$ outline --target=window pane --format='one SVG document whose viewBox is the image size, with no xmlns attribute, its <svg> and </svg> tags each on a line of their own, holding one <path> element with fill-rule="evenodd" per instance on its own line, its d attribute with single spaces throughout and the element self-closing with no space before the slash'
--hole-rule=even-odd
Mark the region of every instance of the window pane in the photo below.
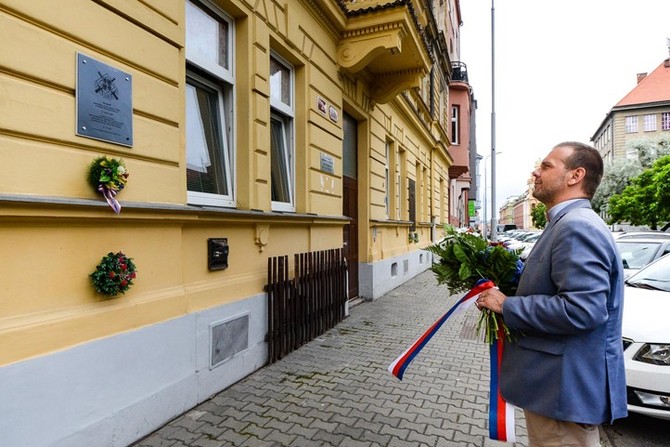
<svg viewBox="0 0 670 447">
<path fill-rule="evenodd" d="M 289 172 L 290 161 L 288 158 L 286 132 L 285 124 L 281 119 L 271 118 L 271 187 L 272 201 L 291 203 L 290 186 L 290 170 Z"/>
<path fill-rule="evenodd" d="M 648 115 L 644 115 L 644 130 L 647 131 L 656 131 L 656 115 L 654 114 L 646 114 Z"/>
<path fill-rule="evenodd" d="M 353 179 L 357 179 L 357 128 L 358 124 L 355 118 L 344 112 L 343 127 L 343 175 Z"/>
<path fill-rule="evenodd" d="M 662 130 L 670 130 L 670 112 L 663 112 L 662 115 Z"/>
<path fill-rule="evenodd" d="M 222 139 L 222 134 L 220 124 L 223 118 L 219 113 L 219 93 L 202 85 L 193 83 L 190 79 L 186 89 L 186 108 L 187 112 L 186 121 L 187 190 L 192 191 L 224 195 L 229 195 L 226 165 L 225 143 Z"/>
<path fill-rule="evenodd" d="M 452 106 L 451 130 L 452 140 L 452 144 L 459 144 L 459 107 L 457 106 Z"/>
<path fill-rule="evenodd" d="M 187 55 L 188 59 L 197 62 L 201 65 L 205 65 L 208 63 L 219 65 L 227 69 L 229 64 L 227 51 L 228 41 L 228 23 L 223 20 L 220 21 L 188 2 L 186 4 L 186 41 Z"/>
<path fill-rule="evenodd" d="M 291 106 L 291 73 L 289 68 L 285 66 L 275 59 L 271 57 L 270 62 L 270 88 L 272 101 L 277 101 L 287 105 L 287 106 Z"/>
<path fill-rule="evenodd" d="M 227 22 L 221 21 L 219 24 L 219 36 L 218 61 L 219 65 L 227 69 L 229 68 L 228 55 L 228 28 L 229 26 Z"/>
</svg>

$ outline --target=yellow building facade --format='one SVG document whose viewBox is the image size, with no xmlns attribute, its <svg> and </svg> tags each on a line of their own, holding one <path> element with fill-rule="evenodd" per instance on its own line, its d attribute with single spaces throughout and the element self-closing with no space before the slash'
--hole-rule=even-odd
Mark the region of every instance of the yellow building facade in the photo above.
<svg viewBox="0 0 670 447">
<path fill-rule="evenodd" d="M 349 296 L 375 299 L 429 267 L 432 258 L 422 249 L 439 236 L 437 228 L 449 221 L 449 142 L 444 109 L 449 73 L 439 69 L 438 58 L 449 56 L 434 48 L 440 37 L 429 2 L 305 0 L 76 0 L 48 1 L 0 0 L 0 34 L 5 45 L 0 53 L 0 233 L 2 243 L 0 310 L 0 445 L 100 446 L 127 445 L 267 363 L 267 258 L 344 247 L 349 261 Z M 121 251 L 134 260 L 138 275 L 124 294 L 109 298 L 96 293 L 89 276 L 105 254 Z M 129 174 L 126 187 L 115 196 L 122 208 L 117 215 L 87 179 L 91 163 L 100 156 L 123 160 Z M 227 268 L 212 268 L 212 238 L 227 245 Z M 125 94 L 131 101 L 117 106 L 114 101 Z"/>
</svg>

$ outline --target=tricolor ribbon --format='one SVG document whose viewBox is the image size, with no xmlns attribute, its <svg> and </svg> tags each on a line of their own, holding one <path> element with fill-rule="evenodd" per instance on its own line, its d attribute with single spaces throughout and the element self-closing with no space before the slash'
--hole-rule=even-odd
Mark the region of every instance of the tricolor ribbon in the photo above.
<svg viewBox="0 0 670 447">
<path fill-rule="evenodd" d="M 490 439 L 515 443 L 515 430 L 514 407 L 506 402 L 501 395 L 500 386 L 500 375 L 505 335 L 501 325 L 499 323 L 498 336 L 490 346 L 490 383 L 489 406 L 489 435 Z"/>
<path fill-rule="evenodd" d="M 499 375 L 502 356 L 504 335 L 501 328 L 497 338 L 490 347 L 491 376 L 490 383 L 489 426 L 489 437 L 494 440 L 515 442 L 514 421 L 514 407 L 504 401 L 500 393 L 499 384 Z M 438 331 L 448 318 L 461 312 L 472 305 L 482 291 L 496 286 L 491 280 L 482 279 L 439 319 L 418 339 L 389 365 L 388 371 L 401 380 L 407 367 Z"/>
</svg>

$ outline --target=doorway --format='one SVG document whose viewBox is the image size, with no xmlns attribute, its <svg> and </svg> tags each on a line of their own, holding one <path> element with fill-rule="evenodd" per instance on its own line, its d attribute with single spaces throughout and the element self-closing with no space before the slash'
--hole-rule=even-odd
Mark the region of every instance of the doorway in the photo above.
<svg viewBox="0 0 670 447">
<path fill-rule="evenodd" d="M 344 255 L 347 261 L 348 279 L 348 298 L 352 299 L 357 297 L 359 293 L 358 254 L 358 185 L 357 166 L 358 144 L 358 121 L 352 116 L 344 112 L 343 118 L 343 215 L 351 219 L 349 223 L 343 227 L 343 233 Z"/>
</svg>

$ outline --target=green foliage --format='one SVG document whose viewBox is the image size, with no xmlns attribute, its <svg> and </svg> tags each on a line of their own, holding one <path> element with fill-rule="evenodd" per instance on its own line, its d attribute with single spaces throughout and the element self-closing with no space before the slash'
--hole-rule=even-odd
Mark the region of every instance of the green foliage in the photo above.
<svg viewBox="0 0 670 447">
<path fill-rule="evenodd" d="M 628 222 L 633 225 L 646 225 L 655 230 L 659 223 L 670 221 L 670 193 L 667 188 L 670 183 L 670 155 L 657 159 L 651 168 L 647 169 L 632 180 L 631 184 L 624 189 L 620 194 L 615 194 L 609 199 L 608 210 L 610 216 L 609 223 Z"/>
<path fill-rule="evenodd" d="M 130 287 L 136 277 L 136 267 L 132 259 L 127 257 L 124 253 L 119 251 L 116 254 L 111 252 L 104 256 L 94 272 L 89 275 L 96 291 L 108 297 L 116 296 L 119 293 L 124 294 Z"/>
<path fill-rule="evenodd" d="M 95 159 L 92 163 L 89 169 L 88 180 L 89 184 L 96 190 L 101 186 L 111 191 L 117 193 L 125 187 L 129 174 L 122 159 L 113 159 L 105 156 L 102 156 Z"/>
<path fill-rule="evenodd" d="M 522 264 L 518 257 L 519 251 L 508 250 L 503 244 L 491 244 L 480 236 L 470 233 L 457 231 L 454 227 L 445 226 L 446 238 L 441 242 L 425 248 L 439 257 L 431 267 L 439 284 L 446 284 L 451 293 L 460 293 L 469 291 L 479 279 L 488 279 L 495 283 L 501 291 L 507 295 L 513 295 L 516 290 L 519 275 Z"/>
<path fill-rule="evenodd" d="M 478 235 L 467 232 L 460 232 L 448 224 L 445 228 L 445 240 L 430 246 L 426 249 L 438 256 L 438 260 L 431 267 L 439 284 L 446 284 L 451 294 L 466 292 L 472 289 L 479 280 L 486 279 L 491 280 L 505 295 L 511 295 L 515 293 L 523 265 L 518 256 L 520 251 L 512 251 L 505 248 L 503 244 L 490 243 Z M 476 328 L 478 333 L 483 329 L 483 340 L 490 345 L 495 340 L 504 336 L 509 341 L 514 340 L 519 334 L 513 332 L 505 325 L 501 315 L 496 314 L 488 309 L 482 309 Z"/>
<path fill-rule="evenodd" d="M 621 194 L 626 187 L 630 185 L 633 179 L 642 173 L 645 169 L 650 168 L 657 159 L 670 154 L 670 136 L 663 136 L 653 139 L 637 139 L 626 143 L 626 153 L 633 156 L 614 160 L 612 163 L 605 165 L 605 171 L 601 183 L 596 192 L 592 200 L 593 209 L 597 212 L 604 212 L 609 213 L 608 206 L 609 199 L 616 194 Z"/>
<path fill-rule="evenodd" d="M 642 171 L 641 165 L 638 159 L 632 159 L 622 158 L 614 161 L 610 164 L 605 166 L 605 171 L 600 184 L 592 200 L 592 207 L 596 212 L 607 211 L 609 198 L 616 194 L 619 194 L 631 183 L 632 179 L 639 175 Z"/>
<path fill-rule="evenodd" d="M 546 207 L 543 203 L 539 203 L 539 204 L 535 206 L 531 212 L 532 222 L 535 227 L 541 229 L 545 228 L 547 222 L 546 213 Z"/>
</svg>

